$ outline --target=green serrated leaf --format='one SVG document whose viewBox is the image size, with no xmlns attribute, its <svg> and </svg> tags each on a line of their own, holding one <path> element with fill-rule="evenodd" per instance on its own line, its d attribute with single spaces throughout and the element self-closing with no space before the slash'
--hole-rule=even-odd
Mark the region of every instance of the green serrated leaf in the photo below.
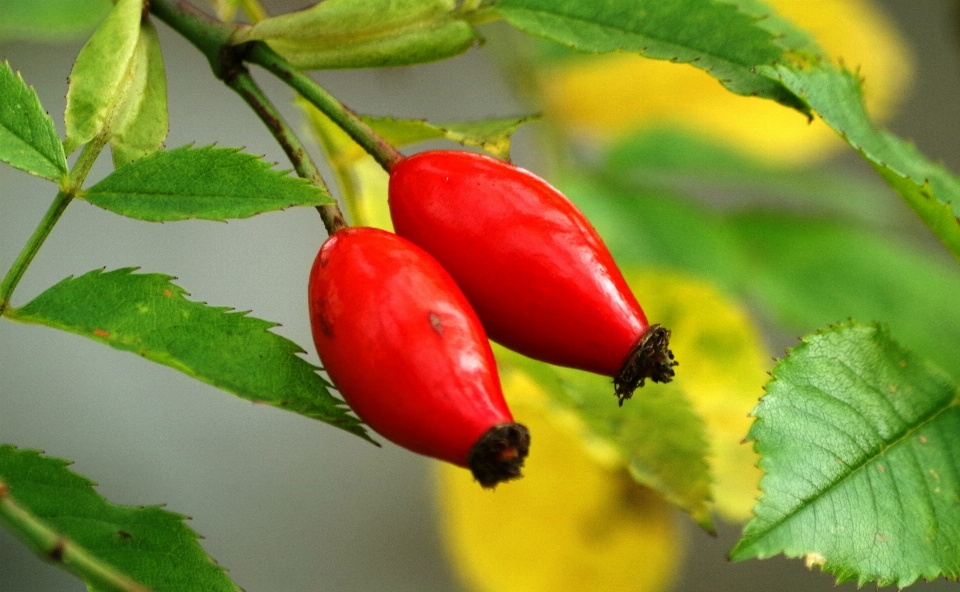
<svg viewBox="0 0 960 592">
<path fill-rule="evenodd" d="M 326 191 L 299 178 L 288 176 L 285 172 L 271 169 L 271 165 L 258 157 L 230 148 L 184 146 L 173 150 L 157 152 L 123 166 L 81 194 L 82 198 L 97 206 L 125 216 L 148 221 L 172 221 L 193 218 L 220 220 L 249 217 L 261 213 L 296 206 L 313 206 L 334 203 Z"/>
<path fill-rule="evenodd" d="M 960 478 L 960 411 L 957 386 L 948 376 L 896 344 L 883 326 L 863 326 L 850 322 L 808 337 L 776 366 L 767 393 L 753 414 L 757 417 L 749 435 L 761 457 L 760 466 L 765 472 L 755 518 L 744 528 L 744 535 L 730 555 L 734 561 L 783 553 L 790 557 L 804 556 L 808 563 L 836 575 L 838 581 L 906 586 L 921 578 L 956 577 L 960 574 Z"/>
<path fill-rule="evenodd" d="M 661 493 L 666 499 L 687 511 L 704 529 L 713 530 L 709 513 L 710 483 L 705 427 L 683 392 L 673 384 L 649 384 L 623 407 L 616 405 L 611 378 L 571 369 L 553 366 L 533 360 L 494 344 L 494 350 L 501 372 L 517 369 L 528 375 L 541 386 L 555 404 L 576 414 L 583 422 L 586 431 L 584 439 L 604 442 L 618 451 L 636 481 Z"/>
<path fill-rule="evenodd" d="M 88 142 L 101 133 L 107 128 L 118 107 L 123 101 L 132 74 L 130 66 L 138 43 L 143 4 L 143 0 L 119 0 L 111 12 L 80 51 L 70 76 L 65 116 L 66 134 L 64 145 L 67 153 Z"/>
<path fill-rule="evenodd" d="M 9 1 L 0 2 L 0 40 L 16 39 L 61 41 L 85 35 L 97 25 L 107 14 L 112 6 L 110 0 L 49 0 Z"/>
<path fill-rule="evenodd" d="M 780 78 L 788 88 L 805 99 L 822 119 L 836 131 L 874 167 L 947 247 L 960 262 L 960 180 L 941 165 L 932 162 L 919 153 L 913 145 L 876 126 L 867 114 L 859 80 L 847 70 L 838 70 L 826 65 L 815 65 L 804 68 L 783 66 L 765 69 Z"/>
<path fill-rule="evenodd" d="M 317 369 L 299 356 L 304 351 L 298 345 L 270 331 L 274 324 L 225 307 L 213 307 L 186 299 L 184 290 L 171 282 L 172 277 L 159 274 L 136 274 L 131 267 L 108 272 L 97 270 L 63 280 L 21 308 L 7 311 L 6 316 L 17 321 L 44 325 L 78 334 L 174 368 L 192 377 L 252 401 L 265 403 L 320 420 L 365 438 L 370 439 L 357 419 L 349 415 L 345 404 L 331 395 L 326 381 L 317 374 Z"/>
<path fill-rule="evenodd" d="M 131 77 L 129 86 L 114 118 L 111 140 L 113 161 L 116 168 L 154 152 L 161 147 L 167 135 L 168 125 L 166 78 L 159 40 L 156 30 L 150 21 L 144 21 L 141 25 L 141 30 L 131 65 Z"/>
<path fill-rule="evenodd" d="M 579 51 L 591 53 L 621 51 L 637 52 L 647 57 L 691 64 L 708 72 L 734 93 L 769 98 L 809 115 L 809 107 L 777 78 L 757 73 L 757 67 L 799 58 L 797 53 L 810 51 L 809 38 L 797 32 L 783 19 L 765 17 L 774 11 L 759 12 L 766 6 L 752 0 L 739 4 L 712 0 L 683 0 L 672 2 L 653 0 L 600 0 L 593 2 L 574 0 L 499 0 L 495 9 L 513 26 L 528 33 L 571 47 Z"/>
<path fill-rule="evenodd" d="M 39 451 L 23 450 L 3 444 L 0 448 L 0 481 L 6 482 L 11 497 L 31 514 L 81 547 L 101 561 L 114 567 L 156 592 L 173 591 L 233 592 L 239 589 L 202 549 L 197 540 L 199 536 L 184 523 L 184 516 L 166 511 L 157 506 L 137 507 L 115 505 L 100 496 L 93 488 L 95 483 L 69 470 L 69 461 L 43 456 Z"/>
<path fill-rule="evenodd" d="M 62 145 L 51 118 L 43 109 L 33 88 L 26 85 L 21 76 L 12 69 L 8 62 L 4 61 L 0 68 L 0 160 L 27 172 L 55 181 L 62 179 L 68 170 Z"/>
</svg>

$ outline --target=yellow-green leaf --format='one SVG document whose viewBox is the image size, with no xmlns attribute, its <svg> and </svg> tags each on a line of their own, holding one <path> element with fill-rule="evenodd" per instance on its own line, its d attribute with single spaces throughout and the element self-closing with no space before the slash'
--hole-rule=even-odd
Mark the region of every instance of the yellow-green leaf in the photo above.
<svg viewBox="0 0 960 592">
<path fill-rule="evenodd" d="M 742 521 L 749 518 L 758 493 L 758 484 L 761 474 L 756 465 L 759 456 L 743 440 L 752 424 L 749 414 L 762 394 L 770 363 L 758 331 L 745 309 L 708 282 L 671 272 L 632 272 L 626 275 L 649 318 L 672 330 L 671 348 L 680 363 L 674 381 L 704 421 L 709 444 L 714 507 L 727 521 Z"/>
<path fill-rule="evenodd" d="M 148 20 L 141 24 L 141 31 L 131 64 L 131 76 L 129 86 L 119 107 L 112 126 L 111 141 L 114 165 L 118 167 L 156 151 L 162 146 L 168 132 L 168 121 L 165 71 L 158 37 L 155 28 Z"/>
<path fill-rule="evenodd" d="M 129 84 L 131 74 L 130 67 L 138 43 L 143 4 L 141 0 L 118 0 L 117 4 L 80 51 L 71 73 L 67 96 L 65 119 L 66 130 L 65 151 L 69 153 L 96 137 L 106 128 L 123 98 Z"/>
<path fill-rule="evenodd" d="M 522 479 L 499 486 L 495 492 L 482 490 L 465 470 L 445 464 L 437 466 L 437 496 L 443 538 L 454 567 L 468 589 L 477 592 L 554 592 L 562 590 L 590 590 L 598 592 L 659 592 L 668 589 L 678 563 L 679 545 L 672 508 L 651 490 L 635 483 L 620 464 L 600 461 L 605 456 L 583 439 L 576 416 L 556 408 L 538 385 L 521 371 L 510 370 L 502 375 L 505 392 L 516 420 L 531 428 L 532 446 Z"/>
</svg>

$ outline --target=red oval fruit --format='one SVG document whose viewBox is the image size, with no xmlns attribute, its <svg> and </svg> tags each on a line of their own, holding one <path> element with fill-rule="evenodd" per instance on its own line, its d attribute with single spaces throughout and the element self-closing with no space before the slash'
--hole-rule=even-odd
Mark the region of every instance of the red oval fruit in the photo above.
<svg viewBox="0 0 960 592">
<path fill-rule="evenodd" d="M 470 468 L 479 482 L 487 487 L 518 476 L 530 444 L 526 427 L 515 423 L 502 394 L 495 363 L 485 332 L 469 304 L 448 273 L 422 249 L 394 234 L 371 228 L 347 228 L 334 233 L 321 247 L 310 273 L 309 304 L 312 331 L 318 354 L 334 385 L 358 416 L 382 436 L 412 451 Z"/>
<path fill-rule="evenodd" d="M 669 331 L 657 325 L 650 325 L 603 242 L 585 217 L 567 198 L 541 178 L 519 167 L 487 156 L 459 151 L 427 151 L 404 159 L 392 169 L 389 190 L 390 210 L 396 232 L 426 250 L 449 272 L 468 299 L 492 339 L 527 356 L 554 364 L 577 368 L 613 377 L 620 403 L 648 378 L 656 382 L 668 382 L 673 376 L 674 357 L 667 347 Z"/>
</svg>

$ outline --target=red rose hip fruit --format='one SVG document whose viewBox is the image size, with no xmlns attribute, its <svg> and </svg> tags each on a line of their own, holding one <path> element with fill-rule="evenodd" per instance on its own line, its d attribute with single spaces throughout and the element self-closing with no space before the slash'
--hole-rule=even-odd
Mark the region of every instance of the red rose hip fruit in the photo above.
<svg viewBox="0 0 960 592">
<path fill-rule="evenodd" d="M 421 248 L 394 234 L 371 228 L 347 228 L 334 233 L 321 247 L 310 273 L 309 304 L 312 331 L 318 354 L 334 385 L 358 416 L 383 437 L 412 451 L 469 468 L 485 488 L 518 476 L 529 447 L 529 434 L 524 426 L 514 423 L 502 393 L 495 363 L 484 329 L 462 293 L 447 272 Z"/>
<path fill-rule="evenodd" d="M 389 205 L 396 232 L 429 252 L 450 273 L 475 310 L 490 338 L 527 356 L 558 365 L 576 368 L 613 377 L 620 404 L 648 379 L 657 382 L 671 381 L 675 363 L 668 347 L 669 331 L 658 325 L 651 326 L 600 237 L 579 210 L 566 197 L 542 179 L 519 167 L 487 156 L 460 151 L 428 151 L 404 159 L 392 168 L 389 189 Z"/>
</svg>

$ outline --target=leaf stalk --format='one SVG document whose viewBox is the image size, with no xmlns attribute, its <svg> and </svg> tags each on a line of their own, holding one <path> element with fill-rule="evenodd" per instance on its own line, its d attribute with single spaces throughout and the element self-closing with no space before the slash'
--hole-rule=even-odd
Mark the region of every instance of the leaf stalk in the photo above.
<svg viewBox="0 0 960 592">
<path fill-rule="evenodd" d="M 102 135 L 85 145 L 74 166 L 65 185 L 58 193 L 39 224 L 0 283 L 0 317 L 8 310 L 11 297 L 20 280 L 69 204 L 79 191 L 85 179 L 107 141 L 106 136 Z"/>
<path fill-rule="evenodd" d="M 251 42 L 245 59 L 266 69 L 301 95 L 340 127 L 388 172 L 403 159 L 403 155 L 359 117 L 309 77 L 295 68 L 284 58 L 262 41 Z"/>
</svg>

